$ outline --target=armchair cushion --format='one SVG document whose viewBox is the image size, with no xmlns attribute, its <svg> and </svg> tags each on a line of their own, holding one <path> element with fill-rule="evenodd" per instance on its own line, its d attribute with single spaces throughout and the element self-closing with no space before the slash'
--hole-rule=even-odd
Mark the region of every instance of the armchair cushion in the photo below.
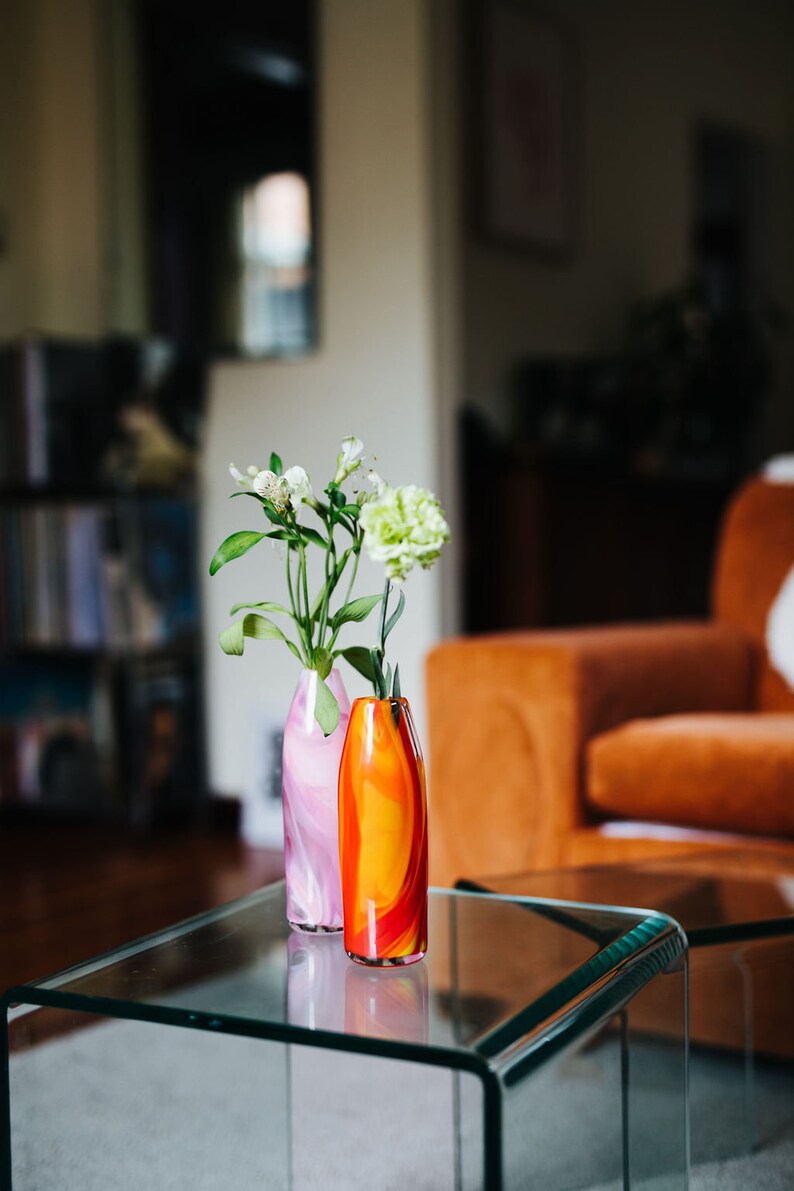
<svg viewBox="0 0 794 1191">
<path fill-rule="evenodd" d="M 587 748 L 587 793 L 590 806 L 611 816 L 757 835 L 794 838 L 794 714 L 723 714 L 679 715 L 631 722 L 594 738 Z"/>
</svg>

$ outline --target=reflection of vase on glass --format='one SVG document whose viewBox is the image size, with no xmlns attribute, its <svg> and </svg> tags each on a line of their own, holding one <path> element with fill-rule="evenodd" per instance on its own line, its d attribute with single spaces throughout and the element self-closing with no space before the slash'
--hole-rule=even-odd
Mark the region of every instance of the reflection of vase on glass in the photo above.
<svg viewBox="0 0 794 1191">
<path fill-rule="evenodd" d="M 287 1011 L 289 1023 L 307 1028 L 343 1032 L 345 1019 L 345 976 L 351 966 L 344 951 L 339 934 L 310 934 L 291 932 L 288 942 Z"/>
<path fill-rule="evenodd" d="M 356 699 L 351 710 L 339 774 L 339 838 L 344 914 L 344 946 L 351 958 L 361 963 L 383 966 L 409 964 L 422 959 L 427 949 L 427 824 L 424 763 L 408 703 L 404 698 L 371 698 Z"/>
<path fill-rule="evenodd" d="M 342 927 L 342 906 L 339 867 L 338 834 L 338 771 L 350 708 L 350 704 L 339 672 L 334 668 L 325 681 L 339 704 L 339 724 L 327 738 L 315 718 L 318 678 L 317 671 L 303 669 L 289 712 L 284 733 L 282 779 L 287 917 L 291 925 L 303 931 L 339 931 Z"/>
<path fill-rule="evenodd" d="M 368 1037 L 420 1044 L 426 1044 L 428 1040 L 428 977 L 425 965 L 386 969 L 378 969 L 346 964 L 345 985 L 345 1032 Z"/>
<path fill-rule="evenodd" d="M 428 1041 L 428 974 L 424 964 L 386 969 L 350 965 L 339 934 L 310 934 L 291 932 L 288 940 L 287 1017 L 290 1024 L 308 1029 L 422 1044 Z"/>
</svg>

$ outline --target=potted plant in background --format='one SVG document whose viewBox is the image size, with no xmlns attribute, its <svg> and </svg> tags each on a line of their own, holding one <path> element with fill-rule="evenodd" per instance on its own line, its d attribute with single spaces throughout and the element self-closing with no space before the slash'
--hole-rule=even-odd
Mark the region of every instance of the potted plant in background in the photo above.
<svg viewBox="0 0 794 1191">
<path fill-rule="evenodd" d="M 335 662 L 341 655 L 357 668 L 369 672 L 369 653 L 362 647 L 340 648 L 337 640 L 345 624 L 363 621 L 381 601 L 381 595 L 352 598 L 363 538 L 361 519 L 363 494 L 356 500 L 345 495 L 345 482 L 360 468 L 363 445 L 354 435 L 343 440 L 333 477 L 318 498 L 305 469 L 296 465 L 284 471 L 279 456 L 272 453 L 268 470 L 250 466 L 244 476 L 233 464 L 229 468 L 240 490 L 232 496 L 248 496 L 258 503 L 268 524 L 262 531 L 239 531 L 224 539 L 209 565 L 211 574 L 264 541 L 279 543 L 284 549 L 287 605 L 270 601 L 237 603 L 230 614 L 245 613 L 220 634 L 220 645 L 227 654 L 242 655 L 246 638 L 282 641 L 303 667 L 285 725 L 283 752 L 284 849 L 288 920 L 297 929 L 312 931 L 339 931 L 343 925 L 338 852 L 338 769 L 351 704 Z M 318 551 L 322 553 L 322 579 L 319 591 L 310 594 L 309 555 Z M 314 515 L 318 527 L 305 524 L 306 514 Z"/>
<path fill-rule="evenodd" d="M 349 717 L 339 773 L 339 839 L 344 918 L 344 945 L 349 957 L 364 964 L 386 966 L 412 963 L 422 958 L 427 950 L 427 817 L 424 763 L 408 700 L 402 696 L 398 666 L 386 663 L 386 640 L 404 611 L 405 593 L 400 589 L 395 610 L 388 615 L 393 583 L 401 584 L 416 565 L 426 570 L 434 564 L 450 534 L 439 501 L 426 490 L 411 485 L 393 488 L 371 472 L 376 493 L 363 502 L 358 523 L 369 556 L 387 570 L 376 645 L 370 650 L 368 664 L 358 666 L 373 682 L 374 696 L 354 700 Z"/>
</svg>

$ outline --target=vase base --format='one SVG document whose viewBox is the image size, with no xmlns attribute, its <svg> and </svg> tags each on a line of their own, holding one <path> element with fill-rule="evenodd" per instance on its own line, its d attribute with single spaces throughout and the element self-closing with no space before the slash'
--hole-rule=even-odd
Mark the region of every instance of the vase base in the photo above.
<svg viewBox="0 0 794 1191">
<path fill-rule="evenodd" d="M 294 930 L 298 932 L 317 934 L 322 933 L 332 934 L 341 932 L 343 928 L 341 924 L 337 926 L 333 925 L 329 925 L 306 923 L 299 922 L 288 919 L 289 926 Z"/>
<path fill-rule="evenodd" d="M 377 958 L 360 955 L 346 949 L 346 953 L 351 960 L 362 965 L 372 967 L 389 967 L 404 966 L 421 961 L 427 953 L 423 950 L 406 956 Z"/>
</svg>

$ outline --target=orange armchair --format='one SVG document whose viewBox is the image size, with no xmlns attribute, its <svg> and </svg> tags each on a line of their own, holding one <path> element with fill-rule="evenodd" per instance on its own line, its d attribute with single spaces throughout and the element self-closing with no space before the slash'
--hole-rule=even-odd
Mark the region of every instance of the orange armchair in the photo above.
<svg viewBox="0 0 794 1191">
<path fill-rule="evenodd" d="M 794 486 L 754 479 L 735 497 L 723 524 L 713 584 L 712 621 L 505 634 L 449 640 L 433 650 L 428 659 L 431 881 L 445 886 L 462 877 L 629 859 L 709 846 L 736 846 L 752 835 L 757 846 L 789 846 L 794 860 L 794 693 L 771 665 L 764 646 L 767 612 L 794 561 Z"/>
</svg>

